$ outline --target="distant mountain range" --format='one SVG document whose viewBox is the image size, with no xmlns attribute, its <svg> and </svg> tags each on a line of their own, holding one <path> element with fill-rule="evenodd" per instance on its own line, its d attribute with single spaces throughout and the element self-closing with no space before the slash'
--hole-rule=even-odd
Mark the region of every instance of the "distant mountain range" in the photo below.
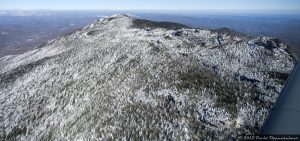
<svg viewBox="0 0 300 141">
<path fill-rule="evenodd" d="M 290 46 L 293 51 L 299 56 L 300 52 L 300 17 L 298 12 L 286 11 L 279 11 L 271 13 L 259 14 L 259 10 L 255 15 L 255 12 L 245 13 L 247 11 L 241 12 L 219 11 L 219 13 L 215 11 L 146 11 L 87 11 L 69 11 L 33 10 L 0 10 L 0 58 L 6 55 L 20 54 L 33 49 L 45 43 L 47 40 L 51 40 L 69 33 L 82 27 L 101 17 L 110 15 L 122 12 L 134 17 L 144 18 L 149 20 L 175 22 L 187 25 L 196 28 L 218 29 L 219 28 L 229 28 L 253 36 L 269 36 L 280 39 L 285 43 Z"/>
<path fill-rule="evenodd" d="M 296 61 L 286 44 L 275 38 L 267 37 L 252 37 L 226 28 L 215 30 L 192 28 L 183 24 L 168 22 L 157 22 L 129 17 L 130 16 L 120 14 L 99 19 L 93 23 L 62 37 L 49 41 L 36 49 L 19 55 L 7 56 L 0 59 L 0 140 L 129 140 L 233 140 L 243 135 L 250 135 L 257 134 L 265 119 L 287 79 Z"/>
<path fill-rule="evenodd" d="M 38 47 L 48 41 L 72 32 L 77 29 L 81 28 L 95 20 L 96 20 L 99 13 L 95 14 L 81 11 L 82 12 L 54 11 L 0 11 L 0 58 L 4 56 L 9 55 L 20 54 Z"/>
</svg>

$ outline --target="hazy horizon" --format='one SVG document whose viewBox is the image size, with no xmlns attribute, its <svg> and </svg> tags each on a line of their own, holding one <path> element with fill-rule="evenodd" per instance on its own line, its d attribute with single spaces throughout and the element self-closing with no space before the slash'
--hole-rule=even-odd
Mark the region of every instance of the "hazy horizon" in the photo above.
<svg viewBox="0 0 300 141">
<path fill-rule="evenodd" d="M 113 9 L 101 9 L 103 10 L 95 9 L 67 9 L 63 10 L 53 9 L 0 9 L 0 14 L 4 14 L 7 12 L 45 12 L 49 11 L 56 12 L 64 11 L 66 12 L 70 11 L 71 12 L 77 12 L 75 11 L 82 12 L 109 12 L 124 13 L 124 14 L 132 12 L 146 13 L 150 13 L 171 14 L 199 14 L 199 15 L 203 14 L 208 15 L 206 14 L 217 15 L 243 15 L 247 16 L 256 15 L 300 15 L 300 10 L 198 10 L 188 9 L 190 10 L 184 9 L 174 9 L 170 10 L 160 9 Z M 248 14 L 250 15 L 245 15 Z"/>
<path fill-rule="evenodd" d="M 166 0 L 162 1 L 156 0 L 149 1 L 145 0 L 138 0 L 140 1 L 132 0 L 118 0 L 114 1 L 96 0 L 89 0 L 85 1 L 75 0 L 42 0 L 44 1 L 36 0 L 29 0 L 25 1 L 19 0 L 3 0 L 0 5 L 0 9 L 7 10 L 21 9 L 22 10 L 150 10 L 212 10 L 260 10 L 264 11 L 273 10 L 300 10 L 300 1 L 296 0 L 263 0 L 265 1 L 257 0 L 246 1 L 234 0 L 225 0 L 227 1 L 219 0 L 209 0 L 211 1 L 203 0 L 188 0 L 184 1 L 176 0 Z"/>
</svg>

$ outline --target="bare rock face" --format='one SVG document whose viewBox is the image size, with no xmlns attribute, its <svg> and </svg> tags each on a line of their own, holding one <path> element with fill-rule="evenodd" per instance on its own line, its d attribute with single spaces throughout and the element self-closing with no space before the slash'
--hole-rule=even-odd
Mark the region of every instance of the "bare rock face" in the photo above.
<svg viewBox="0 0 300 141">
<path fill-rule="evenodd" d="M 51 41 L 43 47 L 21 55 L 9 56 L 0 59 L 0 140 L 118 140 L 166 140 L 232 140 L 237 139 L 239 135 L 249 135 L 257 133 L 285 83 L 295 63 L 294 59 L 285 44 L 276 39 L 265 37 L 248 37 L 232 32 L 202 29 L 194 29 L 179 24 L 163 22 L 155 22 L 132 18 L 125 15 L 116 15 L 109 17 L 103 18 L 82 29 L 64 37 Z"/>
</svg>

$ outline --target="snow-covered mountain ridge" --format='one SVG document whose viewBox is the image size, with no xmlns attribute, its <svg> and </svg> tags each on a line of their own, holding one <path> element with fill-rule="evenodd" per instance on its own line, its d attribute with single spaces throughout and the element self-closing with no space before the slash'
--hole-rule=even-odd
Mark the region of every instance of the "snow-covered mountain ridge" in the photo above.
<svg viewBox="0 0 300 141">
<path fill-rule="evenodd" d="M 181 24 L 162 22 L 155 22 L 132 18 L 125 15 L 116 15 L 100 19 L 82 29 L 61 38 L 49 42 L 42 48 L 19 55 L 0 58 L 0 139 L 11 140 L 126 140 L 197 140 L 206 139 L 210 140 L 235 139 L 240 135 L 257 133 L 286 81 L 296 61 L 292 56 L 287 46 L 279 40 L 268 37 L 259 37 L 255 38 L 227 32 L 204 29 L 193 29 Z"/>
</svg>

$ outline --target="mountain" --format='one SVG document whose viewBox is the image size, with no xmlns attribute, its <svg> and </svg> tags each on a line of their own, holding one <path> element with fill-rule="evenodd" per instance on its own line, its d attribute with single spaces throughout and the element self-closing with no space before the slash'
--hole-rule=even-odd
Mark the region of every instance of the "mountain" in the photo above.
<svg viewBox="0 0 300 141">
<path fill-rule="evenodd" d="M 277 39 L 266 37 L 250 37 L 229 29 L 210 30 L 206 29 L 194 29 L 181 24 L 166 22 L 157 22 L 132 18 L 126 15 L 114 15 L 109 17 L 102 18 L 87 26 L 63 37 L 50 41 L 40 48 L 20 55 L 7 56 L 0 59 L 0 139 L 7 140 L 112 140 L 120 139 L 145 140 L 232 140 L 236 139 L 241 135 L 249 135 L 257 133 L 285 83 L 296 61 L 286 45 Z"/>
</svg>

